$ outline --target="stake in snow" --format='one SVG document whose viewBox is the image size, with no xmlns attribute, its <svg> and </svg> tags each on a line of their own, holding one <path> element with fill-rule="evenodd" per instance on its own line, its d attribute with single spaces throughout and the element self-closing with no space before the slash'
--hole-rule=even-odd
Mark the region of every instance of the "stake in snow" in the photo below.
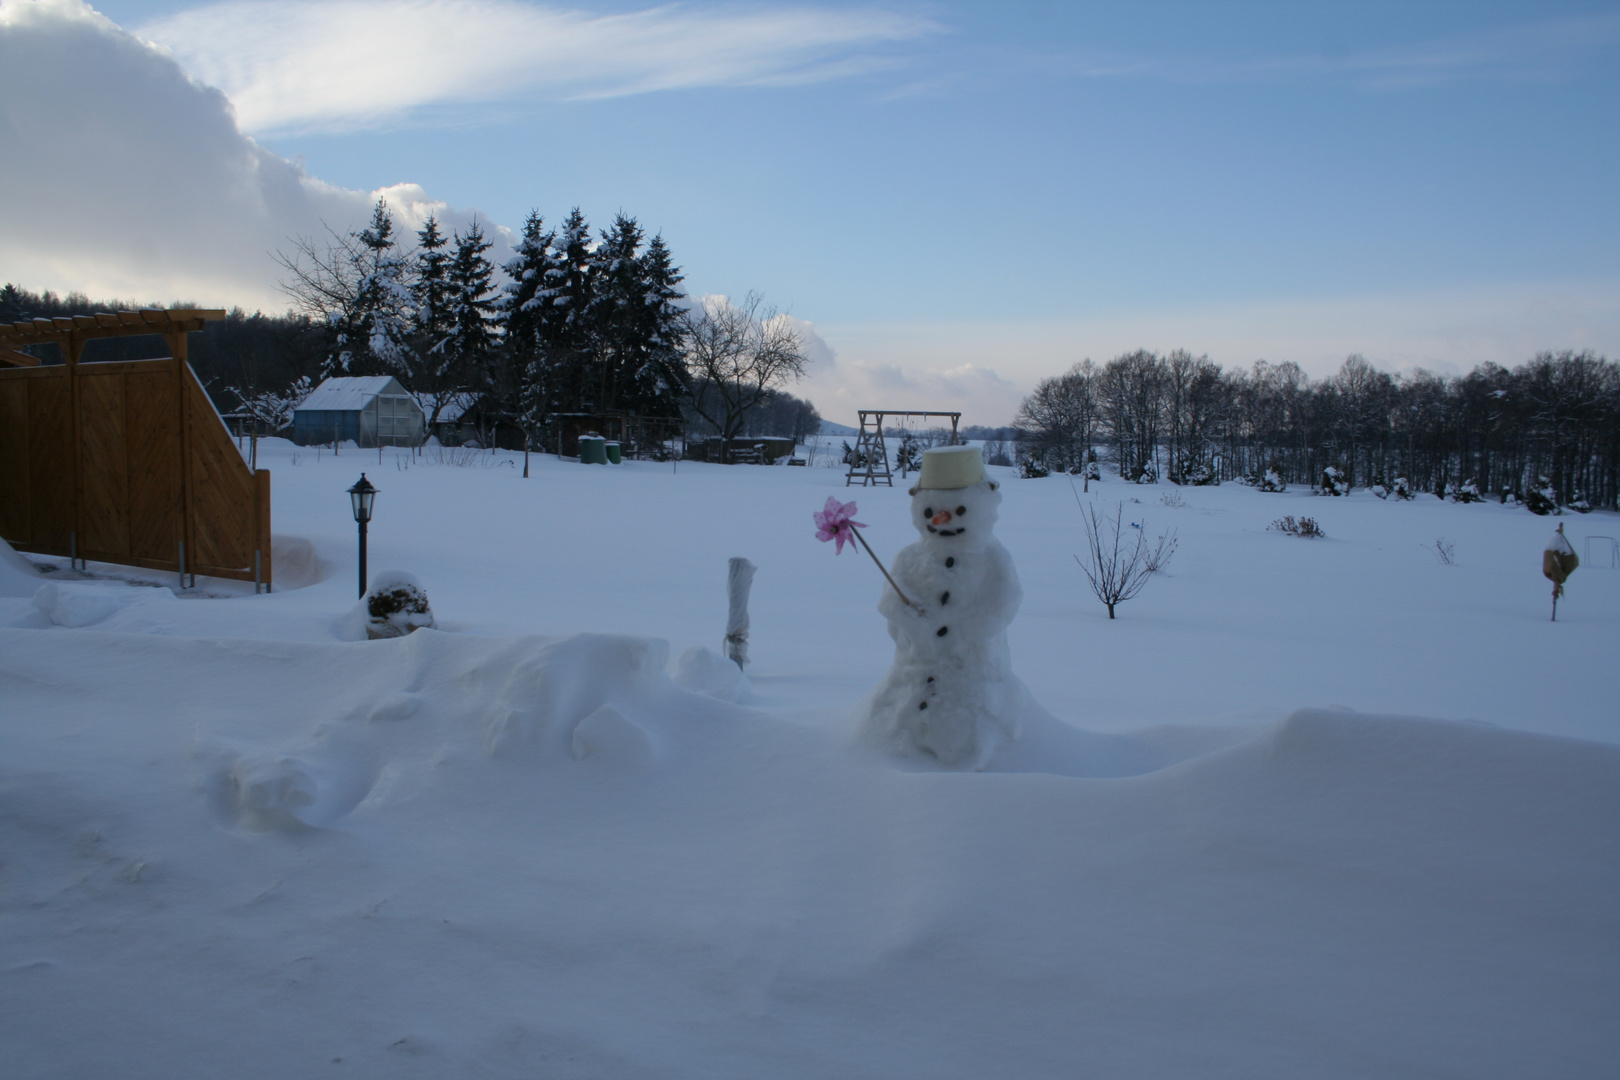
<svg viewBox="0 0 1620 1080">
<path fill-rule="evenodd" d="M 724 643 L 726 657 L 736 663 L 739 669 L 746 668 L 749 661 L 747 647 L 750 624 L 748 604 L 752 581 L 757 569 L 747 558 L 733 556 L 728 563 L 727 589 L 729 614 Z"/>
<path fill-rule="evenodd" d="M 891 585 L 878 604 L 895 644 L 895 657 L 885 678 L 866 701 L 866 730 L 887 746 L 904 753 L 932 758 L 945 765 L 983 768 L 1000 747 L 1018 737 L 1017 715 L 1026 694 L 1012 673 L 1006 631 L 1022 600 L 1021 590 L 1011 556 L 993 535 L 1001 496 L 996 483 L 987 478 L 978 447 L 954 446 L 925 451 L 918 486 L 911 490 L 913 522 L 922 538 L 896 555 Z"/>
</svg>

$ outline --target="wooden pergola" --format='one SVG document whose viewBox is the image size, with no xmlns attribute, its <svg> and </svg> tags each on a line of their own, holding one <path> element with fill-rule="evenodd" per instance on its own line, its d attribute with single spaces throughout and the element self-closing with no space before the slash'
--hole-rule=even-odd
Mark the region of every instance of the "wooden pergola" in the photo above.
<svg viewBox="0 0 1620 1080">
<path fill-rule="evenodd" d="M 18 550 L 175 571 L 183 583 L 199 574 L 271 583 L 269 473 L 248 468 L 187 362 L 187 335 L 226 317 L 224 310 L 179 308 L 111 312 L 0 324 L 0 534 Z M 94 339 L 159 334 L 168 344 L 170 357 L 149 360 L 82 363 L 85 346 Z M 65 363 L 45 365 L 22 348 L 55 345 Z"/>
<path fill-rule="evenodd" d="M 40 359 L 19 350 L 34 345 L 55 345 L 61 352 L 66 363 L 72 366 L 80 361 L 85 344 L 92 339 L 155 334 L 163 335 L 168 341 L 172 357 L 183 362 L 186 358 L 186 333 L 202 330 L 207 322 L 223 320 L 227 312 L 217 309 L 148 309 L 46 319 L 42 318 L 8 324 L 0 323 L 0 363 L 15 367 L 40 367 Z"/>
</svg>

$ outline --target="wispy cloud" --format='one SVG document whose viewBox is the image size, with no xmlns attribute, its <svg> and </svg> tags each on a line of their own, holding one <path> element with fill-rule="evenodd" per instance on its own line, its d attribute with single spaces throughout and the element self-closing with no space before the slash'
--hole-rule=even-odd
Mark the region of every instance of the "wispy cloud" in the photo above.
<svg viewBox="0 0 1620 1080">
<path fill-rule="evenodd" d="M 352 129 L 396 123 L 422 109 L 534 97 L 549 100 L 603 98 L 695 87 L 793 84 L 849 77 L 892 61 L 891 47 L 940 31 L 939 24 L 920 16 L 879 8 L 752 8 L 670 5 L 606 15 L 508 0 L 228 0 L 177 13 L 139 28 L 141 36 L 169 50 L 193 77 L 228 94 L 243 129 L 254 132 Z"/>
<path fill-rule="evenodd" d="M 1145 79 L 1185 83 L 1248 82 L 1309 79 L 1335 79 L 1374 89 L 1396 89 L 1478 79 L 1538 80 L 1566 76 L 1572 67 L 1620 46 L 1620 12 L 1485 29 L 1420 44 L 1355 51 L 1328 45 L 1318 52 L 1244 58 L 1105 54 L 1082 54 L 1050 59 L 1048 68 L 1068 75 L 1096 79 Z"/>
</svg>

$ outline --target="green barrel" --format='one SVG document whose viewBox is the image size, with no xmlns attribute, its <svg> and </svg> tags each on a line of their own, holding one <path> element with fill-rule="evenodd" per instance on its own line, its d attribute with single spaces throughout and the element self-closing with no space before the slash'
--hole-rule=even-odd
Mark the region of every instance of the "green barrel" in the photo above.
<svg viewBox="0 0 1620 1080">
<path fill-rule="evenodd" d="M 606 441 L 605 446 L 606 462 L 613 464 L 620 464 L 622 461 L 621 446 L 619 442 L 615 441 Z"/>
<path fill-rule="evenodd" d="M 579 441 L 580 462 L 586 464 L 607 464 L 608 459 L 606 450 L 605 439 L 600 436 L 582 436 Z"/>
</svg>

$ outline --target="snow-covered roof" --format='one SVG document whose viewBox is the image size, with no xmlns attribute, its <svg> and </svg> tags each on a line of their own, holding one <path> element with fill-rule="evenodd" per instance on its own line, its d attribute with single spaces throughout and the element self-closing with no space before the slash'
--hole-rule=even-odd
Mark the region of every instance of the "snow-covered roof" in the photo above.
<svg viewBox="0 0 1620 1080">
<path fill-rule="evenodd" d="M 380 395 L 405 395 L 405 391 L 395 378 L 388 376 L 350 377 L 330 377 L 321 383 L 295 411 L 360 411 L 374 398 Z"/>
</svg>

